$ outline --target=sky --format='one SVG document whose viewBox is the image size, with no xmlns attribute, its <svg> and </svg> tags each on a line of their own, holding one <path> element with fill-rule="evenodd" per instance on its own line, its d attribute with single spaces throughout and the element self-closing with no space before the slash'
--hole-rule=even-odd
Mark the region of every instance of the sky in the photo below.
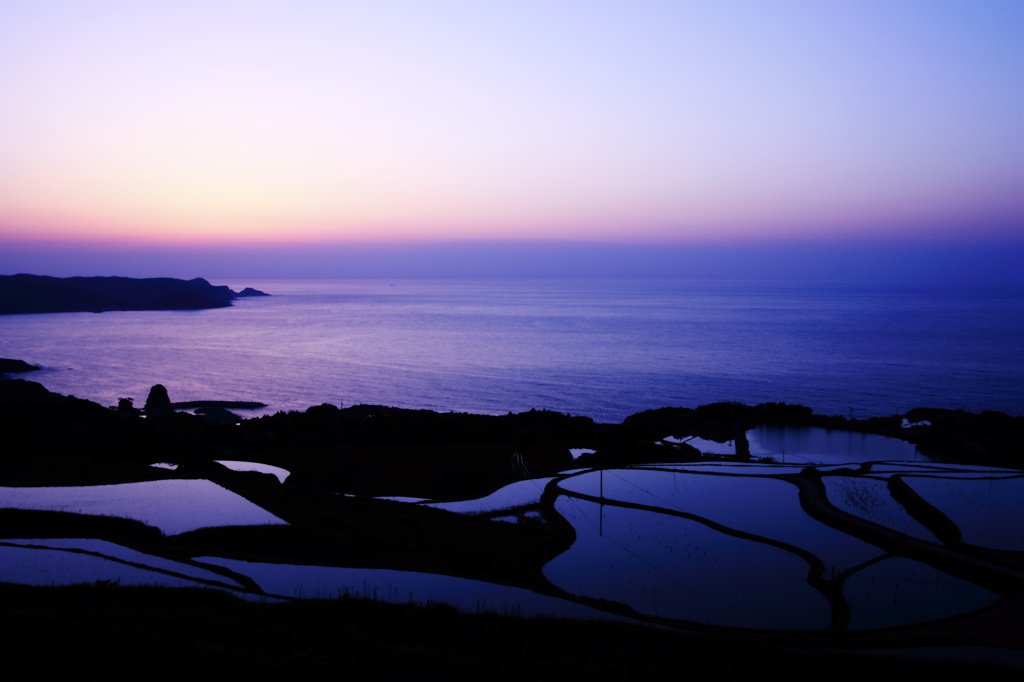
<svg viewBox="0 0 1024 682">
<path fill-rule="evenodd" d="M 331 0 L 0 0 L 0 273 L 246 276 L 392 276 L 403 271 L 436 276 L 498 272 L 509 275 L 561 272 L 750 272 L 770 261 L 789 272 L 871 273 L 882 263 L 905 265 L 908 257 L 937 273 L 950 266 L 1007 277 L 1024 268 L 1024 2 L 992 0 L 639 0 L 632 2 L 593 0 Z"/>
</svg>

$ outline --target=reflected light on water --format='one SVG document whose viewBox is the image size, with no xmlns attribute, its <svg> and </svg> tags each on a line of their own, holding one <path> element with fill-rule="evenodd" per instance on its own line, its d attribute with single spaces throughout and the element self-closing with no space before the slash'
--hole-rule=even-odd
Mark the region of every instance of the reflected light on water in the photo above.
<svg viewBox="0 0 1024 682">
<path fill-rule="evenodd" d="M 68 512 L 80 514 L 114 516 L 132 519 L 157 527 L 168 536 L 210 526 L 285 524 L 282 520 L 242 497 L 210 481 L 204 480 L 159 480 L 143 482 L 94 486 L 44 487 L 2 487 L 0 491 L 4 507 L 10 508 Z"/>
</svg>

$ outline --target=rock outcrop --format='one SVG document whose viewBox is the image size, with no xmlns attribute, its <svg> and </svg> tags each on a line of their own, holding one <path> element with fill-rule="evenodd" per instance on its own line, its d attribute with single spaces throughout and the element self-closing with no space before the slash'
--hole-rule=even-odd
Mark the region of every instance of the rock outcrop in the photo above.
<svg viewBox="0 0 1024 682">
<path fill-rule="evenodd" d="M 166 388 L 161 384 L 156 384 L 151 388 L 144 407 L 145 414 L 150 417 L 156 417 L 169 415 L 174 411 Z"/>
</svg>

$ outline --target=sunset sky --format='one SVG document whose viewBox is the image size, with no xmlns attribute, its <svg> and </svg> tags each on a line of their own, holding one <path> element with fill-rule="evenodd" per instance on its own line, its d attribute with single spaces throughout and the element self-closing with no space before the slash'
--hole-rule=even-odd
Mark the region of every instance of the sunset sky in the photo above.
<svg viewBox="0 0 1024 682">
<path fill-rule="evenodd" d="M 130 274 L 88 270 L 118 264 L 92 256 L 133 253 L 173 271 L 175 259 L 244 250 L 250 264 L 267 255 L 291 254 L 296 264 L 314 255 L 399 253 L 412 249 L 522 249 L 531 244 L 552 257 L 572 258 L 573 247 L 658 251 L 852 244 L 913 250 L 1008 247 L 1024 254 L 1024 5 L 1020 0 L 835 0 L 823 1 L 379 0 L 360 2 L 301 0 L 0 0 L 0 274 L 32 270 L 45 274 Z"/>
</svg>

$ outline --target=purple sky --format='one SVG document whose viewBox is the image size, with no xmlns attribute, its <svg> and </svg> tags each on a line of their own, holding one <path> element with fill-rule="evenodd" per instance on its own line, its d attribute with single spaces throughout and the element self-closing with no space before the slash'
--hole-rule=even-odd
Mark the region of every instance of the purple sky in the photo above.
<svg viewBox="0 0 1024 682">
<path fill-rule="evenodd" d="M 727 270 L 867 277 L 882 264 L 938 273 L 952 265 L 998 279 L 1024 268 L 1024 7 L 1020 0 L 640 1 L 295 1 L 0 0 L 0 273 L 110 274 L 286 276 L 469 275 L 481 272 L 547 276 L 582 271 L 639 275 Z"/>
</svg>

